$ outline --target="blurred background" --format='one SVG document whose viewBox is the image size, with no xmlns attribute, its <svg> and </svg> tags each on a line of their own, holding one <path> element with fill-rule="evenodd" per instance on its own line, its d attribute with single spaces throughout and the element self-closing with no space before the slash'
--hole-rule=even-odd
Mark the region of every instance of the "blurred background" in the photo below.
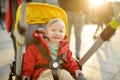
<svg viewBox="0 0 120 80">
<path fill-rule="evenodd" d="M 83 70 L 85 74 L 89 80 L 120 80 L 120 42 L 120 27 L 119 27 L 116 32 L 116 33 L 110 41 L 104 43 L 101 47 L 88 61 L 85 65 L 84 64 Z M 86 18 L 85 23 L 86 23 L 83 29 L 82 34 L 82 44 L 81 55 L 82 57 L 96 40 L 94 39 L 93 38 L 94 33 L 97 27 L 97 26 L 102 25 L 104 26 L 105 25 L 114 17 L 118 15 L 119 12 L 120 14 L 120 0 L 87 0 L 87 4 L 86 2 L 88 8 L 87 12 L 85 14 Z M 12 41 L 10 37 L 10 34 L 7 33 L 5 25 L 5 15 L 7 10 L 8 4 L 8 0 L 0 0 L 0 80 L 6 80 L 8 79 L 8 75 L 10 71 L 10 63 L 14 56 L 14 51 Z M 59 6 L 57 0 L 32 0 L 35 1 L 43 1 L 43 2 Z M 73 46 L 75 43 L 75 39 L 73 34 L 74 30 L 72 30 L 72 42 L 70 45 L 71 50 L 74 54 L 75 50 L 75 47 Z M 102 31 L 101 29 L 100 32 Z"/>
<path fill-rule="evenodd" d="M 87 23 L 99 24 L 102 20 L 102 22 L 105 22 L 105 18 L 109 18 L 106 20 L 110 20 L 112 17 L 117 15 L 120 11 L 120 0 L 85 0 L 87 1 L 86 5 L 87 3 L 88 11 L 86 15 L 85 13 L 86 17 L 86 23 L 89 24 Z M 5 14 L 7 9 L 8 3 L 7 5 L 8 1 L 9 0 L 0 0 L 0 9 L 1 13 L 0 11 L 0 17 L 3 22 L 5 19 Z M 59 5 L 58 4 L 57 0 L 32 0 L 35 1 L 40 1 L 51 4 L 55 5 Z M 104 18 L 104 21 L 103 20 Z"/>
</svg>

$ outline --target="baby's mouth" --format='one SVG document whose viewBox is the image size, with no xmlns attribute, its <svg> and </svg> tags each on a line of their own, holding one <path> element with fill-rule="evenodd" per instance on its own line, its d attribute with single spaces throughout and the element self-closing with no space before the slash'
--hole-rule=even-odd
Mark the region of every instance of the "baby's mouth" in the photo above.
<svg viewBox="0 0 120 80">
<path fill-rule="evenodd" d="M 59 39 L 59 37 L 52 37 L 55 39 Z"/>
</svg>

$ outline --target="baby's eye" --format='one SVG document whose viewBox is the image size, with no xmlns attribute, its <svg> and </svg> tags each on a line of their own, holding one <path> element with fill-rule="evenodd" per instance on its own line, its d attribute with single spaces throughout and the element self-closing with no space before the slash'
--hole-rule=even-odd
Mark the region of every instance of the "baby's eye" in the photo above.
<svg viewBox="0 0 120 80">
<path fill-rule="evenodd" d="M 58 31 L 62 33 L 64 31 L 62 30 Z"/>
<path fill-rule="evenodd" d="M 51 31 L 56 31 L 54 29 Z"/>
</svg>

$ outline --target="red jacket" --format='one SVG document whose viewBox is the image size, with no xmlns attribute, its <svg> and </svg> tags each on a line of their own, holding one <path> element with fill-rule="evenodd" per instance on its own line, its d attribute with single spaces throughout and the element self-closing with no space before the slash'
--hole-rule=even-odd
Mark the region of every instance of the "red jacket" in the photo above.
<svg viewBox="0 0 120 80">
<path fill-rule="evenodd" d="M 13 18 L 15 18 L 16 15 L 14 15 L 12 14 L 13 12 L 12 12 L 12 9 L 13 7 L 12 7 L 12 2 L 13 0 L 11 1 L 11 0 L 8 0 L 8 7 L 6 12 L 6 20 L 5 20 L 5 24 L 6 24 L 6 30 L 7 30 L 7 32 L 11 32 L 11 29 L 14 23 L 13 23 Z M 18 7 L 20 5 L 22 0 L 18 0 L 16 1 L 17 3 L 15 3 L 15 1 L 14 2 L 13 5 L 14 5 L 14 7 Z M 14 13 L 16 13 L 16 10 L 14 11 Z M 17 4 L 17 5 L 16 4 Z"/>
<path fill-rule="evenodd" d="M 32 77 L 33 80 L 36 80 L 44 70 L 48 69 L 46 68 L 41 68 L 34 70 L 36 65 L 41 64 L 49 64 L 49 60 L 47 59 L 43 59 L 42 55 L 41 54 L 35 44 L 31 43 L 32 44 L 28 46 L 25 54 L 24 57 L 22 72 L 22 75 L 24 75 Z M 72 58 L 72 52 L 70 51 L 68 43 L 66 39 L 64 39 L 64 40 L 60 42 L 59 50 L 58 52 L 58 56 L 64 53 L 66 54 L 65 64 L 63 64 L 63 67 L 68 70 L 71 74 L 74 74 L 75 70 L 79 69 L 78 65 L 75 60 L 76 59 Z M 43 46 L 43 47 L 47 49 L 48 55 L 52 54 L 50 52 L 50 50 L 46 41 L 43 37 L 42 34 L 38 34 L 37 32 L 39 31 L 35 31 L 33 34 L 34 39 L 35 38 L 39 38 L 39 42 L 37 42 Z"/>
</svg>

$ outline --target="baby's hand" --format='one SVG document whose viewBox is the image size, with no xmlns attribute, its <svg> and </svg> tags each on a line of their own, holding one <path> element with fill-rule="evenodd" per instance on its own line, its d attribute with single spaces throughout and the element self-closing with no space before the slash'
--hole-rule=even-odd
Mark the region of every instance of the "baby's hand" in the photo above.
<svg viewBox="0 0 120 80">
<path fill-rule="evenodd" d="M 82 76 L 83 74 L 81 70 L 76 70 L 75 73 L 76 77 Z"/>
<path fill-rule="evenodd" d="M 87 80 L 86 76 L 85 78 L 81 70 L 76 70 L 75 73 L 77 80 Z"/>
<path fill-rule="evenodd" d="M 22 76 L 22 80 L 30 80 L 30 77 L 26 76 Z"/>
</svg>

